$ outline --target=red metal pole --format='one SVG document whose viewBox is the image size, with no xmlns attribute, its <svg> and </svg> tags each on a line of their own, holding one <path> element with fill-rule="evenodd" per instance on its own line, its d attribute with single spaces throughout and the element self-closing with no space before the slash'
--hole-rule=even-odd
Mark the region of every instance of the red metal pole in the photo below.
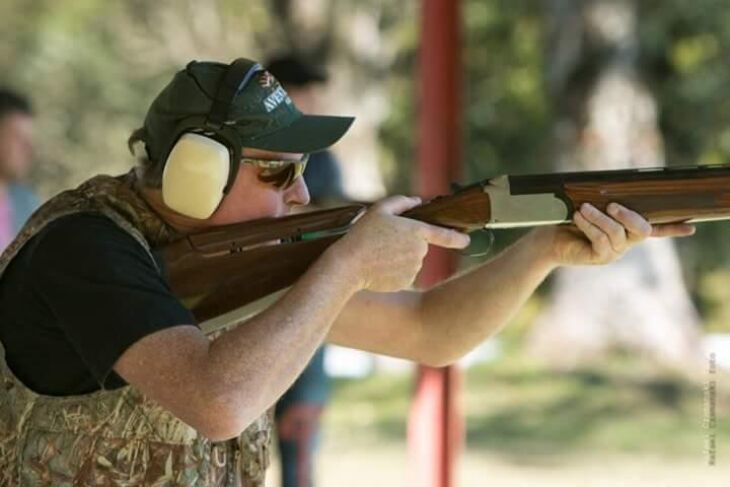
<svg viewBox="0 0 730 487">
<path fill-rule="evenodd" d="M 426 199 L 449 191 L 450 183 L 459 179 L 461 164 L 461 122 L 462 118 L 461 93 L 462 88 L 460 26 L 460 0 L 423 0 L 421 16 L 421 41 L 419 55 L 419 100 L 417 193 Z M 462 442 L 462 424 L 456 401 L 461 376 L 455 367 L 435 368 L 420 366 L 418 372 L 416 390 L 408 425 L 408 437 L 413 485 L 419 487 L 449 487 L 453 485 L 454 467 L 457 450 Z M 455 256 L 440 249 L 432 249 L 425 263 L 420 282 L 427 289 L 450 275 L 455 269 Z"/>
</svg>

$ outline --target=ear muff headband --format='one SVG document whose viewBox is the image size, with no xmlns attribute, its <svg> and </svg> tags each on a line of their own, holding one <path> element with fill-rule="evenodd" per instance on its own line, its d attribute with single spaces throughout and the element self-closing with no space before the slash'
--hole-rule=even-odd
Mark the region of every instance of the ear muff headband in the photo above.
<svg viewBox="0 0 730 487">
<path fill-rule="evenodd" d="M 243 58 L 240 58 L 233 61 L 227 70 L 219 86 L 208 116 L 208 124 L 217 127 L 222 125 L 227 121 L 233 101 L 237 95 L 246 85 L 256 73 L 263 70 L 263 67 L 259 64 Z"/>
<path fill-rule="evenodd" d="M 178 124 L 169 149 L 166 153 L 162 187 L 163 199 L 167 206 L 180 213 L 194 218 L 203 219 L 207 218 L 215 211 L 235 180 L 240 162 L 241 152 L 240 140 L 235 130 L 229 123 L 230 110 L 235 98 L 257 72 L 264 70 L 259 64 L 246 59 L 236 59 L 227 69 L 219 85 L 208 115 L 188 117 Z"/>
</svg>

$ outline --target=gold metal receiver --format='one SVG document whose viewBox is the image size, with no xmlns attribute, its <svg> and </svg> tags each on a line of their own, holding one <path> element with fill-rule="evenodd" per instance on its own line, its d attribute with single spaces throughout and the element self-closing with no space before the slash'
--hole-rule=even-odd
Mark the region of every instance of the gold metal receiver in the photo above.
<svg viewBox="0 0 730 487">
<path fill-rule="evenodd" d="M 484 225 L 486 229 L 497 229 L 527 227 L 564 223 L 569 221 L 568 208 L 564 202 L 551 193 L 516 195 L 511 195 L 509 177 L 505 175 L 491 179 L 484 187 L 484 191 L 489 197 L 491 208 L 490 220 Z"/>
</svg>

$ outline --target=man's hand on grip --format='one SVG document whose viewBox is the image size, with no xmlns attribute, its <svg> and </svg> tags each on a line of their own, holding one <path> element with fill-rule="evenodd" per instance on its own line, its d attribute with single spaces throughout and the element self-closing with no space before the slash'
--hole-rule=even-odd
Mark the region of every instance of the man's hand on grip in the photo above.
<svg viewBox="0 0 730 487">
<path fill-rule="evenodd" d="M 361 289 L 384 292 L 402 290 L 410 287 L 418 274 L 430 244 L 446 248 L 461 249 L 469 245 L 469 237 L 459 232 L 398 216 L 400 214 L 419 205 L 422 201 L 416 197 L 394 196 L 379 201 L 358 220 L 353 227 L 332 249 L 344 259 L 358 281 Z"/>
</svg>

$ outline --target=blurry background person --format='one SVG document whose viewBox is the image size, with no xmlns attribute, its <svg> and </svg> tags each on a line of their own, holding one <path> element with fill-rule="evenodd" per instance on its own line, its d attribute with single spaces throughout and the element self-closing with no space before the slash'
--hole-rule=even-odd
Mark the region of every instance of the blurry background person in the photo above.
<svg viewBox="0 0 730 487">
<path fill-rule="evenodd" d="M 0 251 L 5 249 L 15 236 L 30 215 L 38 206 L 39 202 L 35 194 L 30 189 L 18 183 L 28 174 L 33 154 L 32 142 L 33 132 L 33 113 L 29 100 L 23 96 L 8 89 L 0 88 Z"/>
<path fill-rule="evenodd" d="M 324 346 L 315 353 L 310 363 L 297 380 L 278 402 L 276 408 L 276 423 L 281 462 L 282 487 L 302 487 L 311 486 L 313 481 L 313 457 L 316 450 L 320 426 L 320 416 L 329 397 L 330 385 L 324 366 Z M 320 113 L 320 94 L 327 80 L 327 75 L 323 68 L 295 54 L 286 54 L 271 59 L 267 64 L 267 68 L 284 87 L 298 108 L 305 113 Z M 309 189 L 311 205 L 319 208 L 335 205 L 345 200 L 340 167 L 334 156 L 328 149 L 311 155 L 303 176 Z"/>
</svg>

